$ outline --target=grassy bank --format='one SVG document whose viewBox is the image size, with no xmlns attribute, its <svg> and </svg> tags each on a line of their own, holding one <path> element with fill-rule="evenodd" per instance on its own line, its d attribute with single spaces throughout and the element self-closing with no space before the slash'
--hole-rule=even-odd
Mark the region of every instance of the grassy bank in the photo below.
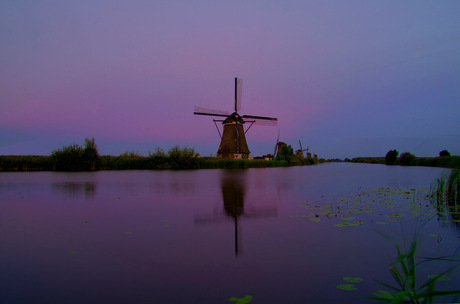
<svg viewBox="0 0 460 304">
<path fill-rule="evenodd" d="M 185 148 L 181 149 L 177 147 L 170 150 L 166 153 L 159 149 L 155 153 L 151 153 L 147 156 L 143 156 L 136 153 L 125 153 L 118 156 L 104 155 L 91 158 L 91 163 L 85 155 L 84 150 L 72 146 L 72 148 L 59 150 L 59 153 L 48 156 L 0 156 L 0 171 L 81 171 L 104 170 L 146 170 L 169 169 L 215 169 L 222 168 L 226 169 L 249 168 L 262 168 L 313 165 L 320 162 L 316 160 L 297 157 L 292 158 L 289 162 L 285 160 L 265 160 L 261 159 L 247 160 L 222 159 L 207 157 L 200 157 L 191 149 Z"/>
<path fill-rule="evenodd" d="M 394 164 L 395 165 L 418 166 L 436 167 L 451 168 L 455 168 L 460 169 L 460 156 L 452 156 L 448 157 L 416 157 L 412 158 L 409 162 L 405 163 L 400 163 L 398 159 Z M 384 157 L 359 157 L 357 158 L 353 158 L 350 162 L 357 163 L 383 164 L 386 164 Z"/>
</svg>

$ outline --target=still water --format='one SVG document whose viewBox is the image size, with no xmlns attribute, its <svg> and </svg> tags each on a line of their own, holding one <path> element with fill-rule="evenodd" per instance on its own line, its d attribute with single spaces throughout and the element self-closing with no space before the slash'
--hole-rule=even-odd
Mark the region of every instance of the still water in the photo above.
<svg viewBox="0 0 460 304">
<path fill-rule="evenodd" d="M 158 171 L 107 171 L 80 173 L 37 172 L 33 173 L 0 173 L 0 303 L 229 303 L 231 297 L 253 296 L 251 303 L 369 303 L 363 297 L 384 288 L 374 280 L 394 284 L 387 267 L 396 257 L 395 245 L 380 235 L 384 234 L 397 241 L 410 243 L 416 230 L 421 240 L 418 255 L 432 257 L 454 254 L 460 245 L 458 223 L 438 216 L 426 197 L 430 185 L 447 169 L 356 164 L 341 163 L 303 167 L 237 170 Z M 448 266 L 441 263 L 431 267 L 428 263 L 419 274 L 423 282 L 428 274 L 439 273 Z M 363 278 L 352 291 L 339 290 L 338 285 L 345 284 L 344 277 Z M 460 274 L 440 285 L 440 289 L 451 289 L 460 286 Z"/>
</svg>

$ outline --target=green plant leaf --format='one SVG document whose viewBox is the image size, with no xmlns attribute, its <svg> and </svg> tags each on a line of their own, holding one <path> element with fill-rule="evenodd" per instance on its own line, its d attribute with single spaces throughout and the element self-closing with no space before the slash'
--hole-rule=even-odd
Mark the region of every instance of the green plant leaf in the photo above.
<svg viewBox="0 0 460 304">
<path fill-rule="evenodd" d="M 229 302 L 236 302 L 236 304 L 244 304 L 248 303 L 252 301 L 253 297 L 249 295 L 247 295 L 243 298 L 231 297 L 229 300 Z"/>
<path fill-rule="evenodd" d="M 359 283 L 364 280 L 363 278 L 355 277 L 343 277 L 343 281 L 344 280 L 351 283 Z"/>
<path fill-rule="evenodd" d="M 341 284 L 336 286 L 339 290 L 340 289 L 348 291 L 357 290 L 357 288 L 352 284 Z"/>
</svg>

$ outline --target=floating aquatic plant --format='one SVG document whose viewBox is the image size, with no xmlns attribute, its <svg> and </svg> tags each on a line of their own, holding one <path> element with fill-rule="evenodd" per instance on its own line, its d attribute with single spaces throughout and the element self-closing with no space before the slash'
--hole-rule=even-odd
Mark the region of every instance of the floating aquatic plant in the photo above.
<svg viewBox="0 0 460 304">
<path fill-rule="evenodd" d="M 339 289 L 350 291 L 357 290 L 357 288 L 354 284 L 357 284 L 363 281 L 364 280 L 363 278 L 355 277 L 343 277 L 343 280 L 347 282 L 346 284 L 342 284 L 335 286 Z M 351 282 L 352 284 L 350 284 Z"/>
<path fill-rule="evenodd" d="M 235 302 L 237 304 L 244 304 L 248 303 L 252 301 L 253 297 L 249 295 L 246 295 L 246 296 L 242 298 L 232 297 L 229 300 L 229 302 Z"/>
</svg>

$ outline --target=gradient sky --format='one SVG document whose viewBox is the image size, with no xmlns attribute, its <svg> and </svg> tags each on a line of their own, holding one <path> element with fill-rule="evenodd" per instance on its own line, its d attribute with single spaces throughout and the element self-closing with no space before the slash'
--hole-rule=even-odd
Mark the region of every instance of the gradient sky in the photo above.
<svg viewBox="0 0 460 304">
<path fill-rule="evenodd" d="M 445 148 L 455 155 L 460 155 L 460 1 L 304 1 L 250 1 L 246 0 L 166 1 L 24 1 L 2 0 L 0 4 L 0 155 L 17 154 L 48 154 L 54 149 L 73 143 L 83 145 L 85 137 L 95 137 L 100 153 L 117 155 L 130 150 L 146 155 L 158 147 L 167 150 L 175 145 L 191 147 L 203 155 L 216 154 L 221 139 L 210 117 L 193 115 L 194 106 L 232 111 L 235 77 L 243 78 L 243 114 L 279 117 L 278 127 L 253 126 L 247 134 L 248 143 L 253 155 L 272 153 L 280 129 L 281 140 L 298 149 L 298 140 L 321 158 L 339 158 L 365 156 L 384 156 L 389 150 L 408 151 L 418 156 L 436 156 Z"/>
</svg>

